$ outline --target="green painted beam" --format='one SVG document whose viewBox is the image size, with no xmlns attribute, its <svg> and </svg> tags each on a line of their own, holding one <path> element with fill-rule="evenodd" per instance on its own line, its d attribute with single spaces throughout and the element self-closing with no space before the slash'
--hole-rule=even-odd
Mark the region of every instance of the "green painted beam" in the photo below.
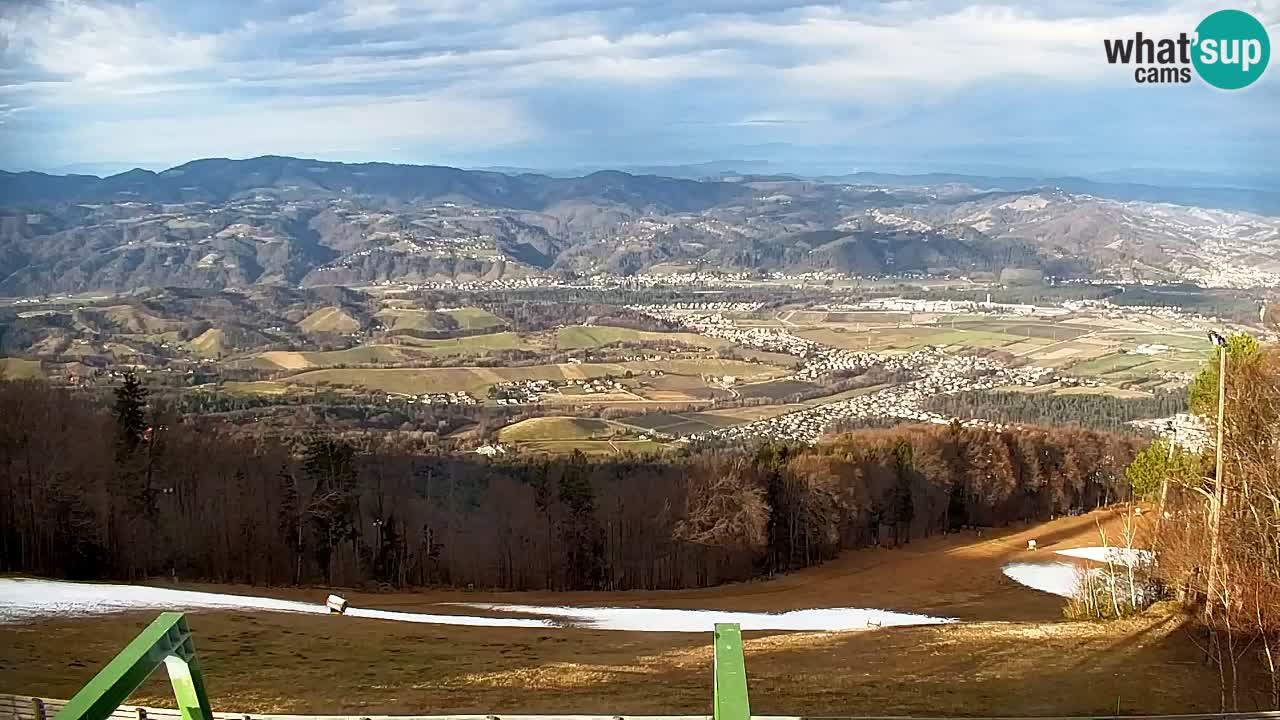
<svg viewBox="0 0 1280 720">
<path fill-rule="evenodd" d="M 167 612 L 160 615 L 99 672 L 63 707 L 53 720 L 105 720 L 163 663 L 167 668 L 183 720 L 214 720 L 206 694 L 189 628 L 183 613 Z"/>
<path fill-rule="evenodd" d="M 739 624 L 715 624 L 714 636 L 714 720 L 750 720 L 750 715 L 743 648 L 740 628 Z"/>
</svg>

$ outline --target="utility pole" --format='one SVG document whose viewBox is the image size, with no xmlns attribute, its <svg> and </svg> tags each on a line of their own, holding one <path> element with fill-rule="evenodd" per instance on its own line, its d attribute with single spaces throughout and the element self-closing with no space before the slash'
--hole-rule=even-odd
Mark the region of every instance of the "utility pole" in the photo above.
<svg viewBox="0 0 1280 720">
<path fill-rule="evenodd" d="M 1206 590 L 1206 599 L 1205 614 L 1207 622 L 1212 620 L 1214 597 L 1217 589 L 1218 575 L 1217 565 L 1220 552 L 1220 538 L 1221 518 L 1225 497 L 1223 453 L 1225 405 L 1225 384 L 1227 361 L 1227 340 L 1217 332 L 1209 331 L 1209 339 L 1217 347 L 1219 358 L 1219 381 L 1215 479 L 1215 485 L 1210 510 L 1210 554 Z"/>
</svg>

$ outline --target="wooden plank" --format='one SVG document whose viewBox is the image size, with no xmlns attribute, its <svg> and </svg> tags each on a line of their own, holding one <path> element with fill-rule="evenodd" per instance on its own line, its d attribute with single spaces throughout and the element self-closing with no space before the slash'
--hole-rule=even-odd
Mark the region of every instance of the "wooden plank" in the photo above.
<svg viewBox="0 0 1280 720">
<path fill-rule="evenodd" d="M 707 715 L 520 715 L 475 714 L 471 715 L 313 715 L 265 714 L 235 712 L 214 712 L 216 720 L 324 720 L 713 720 Z M 1172 715 L 1116 716 L 970 717 L 960 718 L 929 716 L 773 716 L 753 715 L 751 720 L 1280 720 L 1280 711 L 1261 711 L 1242 713 L 1207 713 Z M 42 701 L 50 717 L 65 704 L 66 700 L 0 693 L 0 720 L 36 720 L 31 701 L 37 699 Z M 112 720 L 138 720 L 137 710 L 141 707 L 145 710 L 148 720 L 173 720 L 182 716 L 176 709 L 121 705 L 112 716 Z"/>
</svg>

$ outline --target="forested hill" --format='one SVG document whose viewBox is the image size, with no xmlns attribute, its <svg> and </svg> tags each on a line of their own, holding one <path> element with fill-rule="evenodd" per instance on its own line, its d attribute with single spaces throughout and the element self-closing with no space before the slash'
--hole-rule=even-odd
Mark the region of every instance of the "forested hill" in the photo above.
<svg viewBox="0 0 1280 720">
<path fill-rule="evenodd" d="M 357 195 L 386 204 L 433 201 L 448 201 L 535 211 L 569 200 L 607 202 L 679 212 L 696 211 L 750 195 L 742 185 L 605 171 L 575 178 L 556 178 L 530 173 L 515 175 L 438 166 L 373 163 L 352 164 L 273 156 L 241 160 L 218 158 L 200 159 L 159 172 L 137 169 L 104 178 L 79 175 L 56 176 L 33 172 L 13 173 L 0 171 L 0 194 L 8 205 L 45 206 L 62 203 L 98 203 L 125 200 L 162 203 L 221 203 L 252 193 L 270 193 L 297 200 Z"/>
<path fill-rule="evenodd" d="M 358 449 L 330 438 L 316 436 L 292 446 L 197 432 L 174 418 L 149 416 L 144 389 L 132 383 L 118 391 L 114 409 L 93 406 L 85 397 L 35 382 L 0 382 L 0 502 L 0 571 L 82 578 L 140 579 L 151 576 L 275 585 L 301 583 L 477 586 L 503 589 L 674 588 L 702 586 L 817 564 L 848 548 L 898 543 L 964 526 L 1038 519 L 1128 498 L 1123 470 L 1137 451 L 1139 438 L 1073 429 L 1036 429 L 1014 433 L 934 426 L 851 433 L 816 448 L 768 445 L 748 451 L 696 454 L 663 460 L 626 458 L 596 462 L 578 456 L 488 461 L 472 457 L 414 455 L 390 445 Z"/>
</svg>

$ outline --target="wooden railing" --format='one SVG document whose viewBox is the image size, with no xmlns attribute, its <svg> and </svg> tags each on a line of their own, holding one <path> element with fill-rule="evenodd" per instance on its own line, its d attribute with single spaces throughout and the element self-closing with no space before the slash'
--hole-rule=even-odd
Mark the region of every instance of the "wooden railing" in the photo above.
<svg viewBox="0 0 1280 720">
<path fill-rule="evenodd" d="M 216 720 L 712 720 L 710 715 L 653 716 L 631 715 L 499 715 L 487 714 L 465 715 L 310 715 L 268 714 L 214 711 Z M 1280 720 L 1280 711 L 1261 711 L 1246 713 L 1208 713 L 1149 716 L 1081 716 L 1002 718 L 968 717 L 964 718 L 877 716 L 752 716 L 753 720 L 1252 720 Z M 51 720 L 67 701 L 23 695 L 0 694 L 0 720 Z M 181 714 L 177 709 L 157 708 L 122 705 L 111 715 L 111 720 L 180 720 Z"/>
</svg>

